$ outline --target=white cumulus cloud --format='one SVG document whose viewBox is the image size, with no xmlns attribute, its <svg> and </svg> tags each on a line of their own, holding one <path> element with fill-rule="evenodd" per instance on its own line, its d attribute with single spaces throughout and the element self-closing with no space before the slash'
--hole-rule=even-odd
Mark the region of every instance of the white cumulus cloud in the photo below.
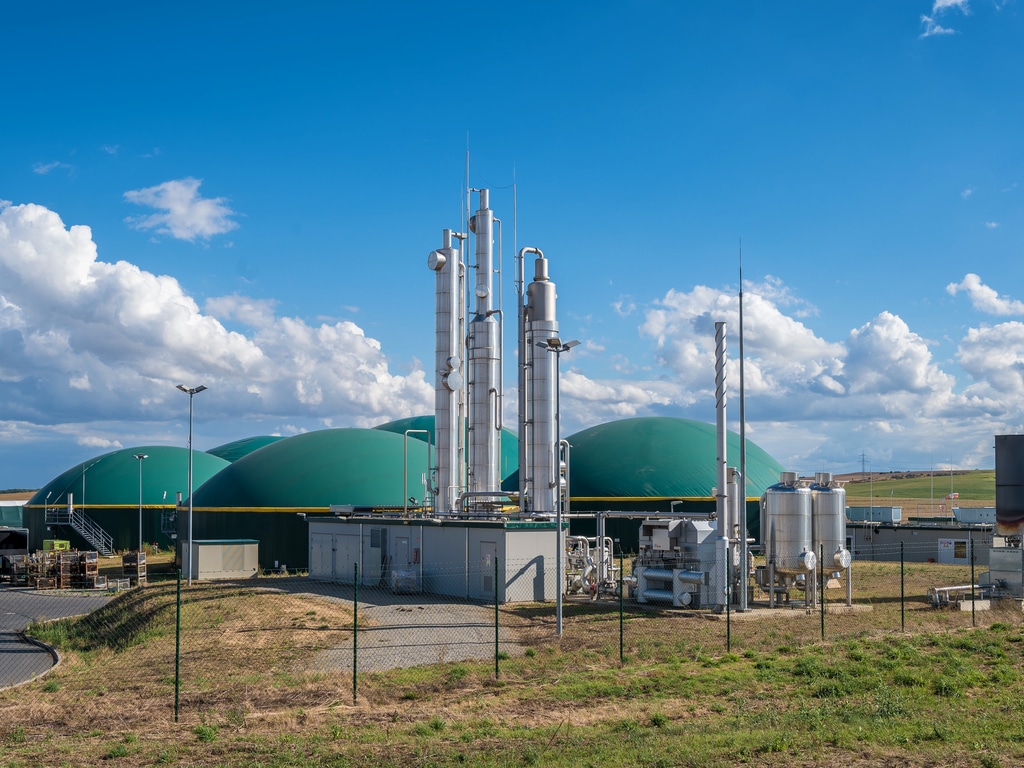
<svg viewBox="0 0 1024 768">
<path fill-rule="evenodd" d="M 159 212 L 143 216 L 127 217 L 126 222 L 140 230 L 151 229 L 174 238 L 189 241 L 204 239 L 233 230 L 239 225 L 230 218 L 236 213 L 228 207 L 224 198 L 204 198 L 198 193 L 202 180 L 189 177 L 184 179 L 168 181 L 152 187 L 125 192 L 126 201 L 155 209 Z"/>
<path fill-rule="evenodd" d="M 979 276 L 973 273 L 967 273 L 959 283 L 951 283 L 947 285 L 946 290 L 952 297 L 961 291 L 967 295 L 974 309 L 993 315 L 1001 316 L 1018 315 L 1024 314 L 1024 302 L 1004 296 L 1000 296 L 996 290 L 984 284 Z"/>
<path fill-rule="evenodd" d="M 75 421 L 163 420 L 180 410 L 176 383 L 205 384 L 204 403 L 214 405 L 225 419 L 246 418 L 332 420 L 343 424 L 369 426 L 391 418 L 429 411 L 434 397 L 421 368 L 414 361 L 406 375 L 393 373 L 379 343 L 350 321 L 310 325 L 302 319 L 275 315 L 273 302 L 237 296 L 209 300 L 204 313 L 173 277 L 153 274 L 125 261 L 102 262 L 88 226 L 66 227 L 57 214 L 39 205 L 16 205 L 0 210 L 0 400 L 6 404 L 8 418 L 41 425 Z M 227 329 L 217 313 L 234 322 L 235 331 Z"/>
</svg>

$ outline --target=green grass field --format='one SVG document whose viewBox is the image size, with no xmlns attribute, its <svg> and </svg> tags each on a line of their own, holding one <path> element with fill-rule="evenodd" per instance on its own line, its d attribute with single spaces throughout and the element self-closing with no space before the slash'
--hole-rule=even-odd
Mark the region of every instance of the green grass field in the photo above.
<svg viewBox="0 0 1024 768">
<path fill-rule="evenodd" d="M 949 474 L 916 473 L 910 478 L 906 472 L 896 475 L 885 473 L 874 473 L 872 483 L 855 476 L 845 485 L 848 503 L 865 503 L 873 496 L 875 503 L 888 503 L 890 496 L 897 500 L 919 500 L 929 500 L 939 504 L 950 492 L 950 488 L 959 495 L 953 506 L 994 506 L 995 494 L 995 470 L 979 470 L 953 474 L 952 482 Z"/>
<path fill-rule="evenodd" d="M 855 598 L 861 610 L 847 612 L 838 590 L 830 596 L 827 616 L 795 609 L 732 624 L 732 650 L 726 648 L 727 621 L 690 612 L 650 611 L 631 604 L 624 615 L 624 661 L 620 661 L 620 623 L 616 604 L 568 601 L 564 636 L 553 635 L 550 605 L 514 604 L 501 608 L 501 624 L 516 636 L 517 651 L 501 654 L 498 677 L 492 660 L 449 661 L 360 674 L 355 702 L 351 673 L 310 663 L 326 648 L 351 640 L 352 612 L 340 601 L 267 591 L 271 579 L 259 586 L 201 585 L 184 591 L 181 720 L 173 721 L 175 591 L 173 583 L 129 592 L 91 616 L 35 626 L 32 633 L 62 648 L 63 665 L 39 681 L 0 693 L 0 765 L 18 767 L 167 765 L 287 768 L 311 766 L 513 766 L 670 768 L 677 766 L 974 766 L 1006 768 L 1024 763 L 1024 722 L 1017 713 L 1024 694 L 1024 629 L 1018 603 L 977 614 L 934 610 L 923 599 L 928 586 L 960 582 L 970 574 L 961 566 L 914 563 L 901 570 L 898 563 L 868 563 L 857 569 Z M 905 609 L 907 632 L 899 631 Z"/>
</svg>

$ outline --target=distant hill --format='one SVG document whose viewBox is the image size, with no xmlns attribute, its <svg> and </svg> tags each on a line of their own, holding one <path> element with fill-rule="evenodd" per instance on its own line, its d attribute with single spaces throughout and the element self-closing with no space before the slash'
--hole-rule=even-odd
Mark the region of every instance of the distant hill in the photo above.
<svg viewBox="0 0 1024 768">
<path fill-rule="evenodd" d="M 995 470 L 974 470 L 940 473 L 918 472 L 852 473 L 835 477 L 846 482 L 847 504 L 852 505 L 864 505 L 895 506 L 902 506 L 908 514 L 948 514 L 953 507 L 983 507 L 995 505 Z M 955 498 L 946 498 L 953 494 Z"/>
</svg>

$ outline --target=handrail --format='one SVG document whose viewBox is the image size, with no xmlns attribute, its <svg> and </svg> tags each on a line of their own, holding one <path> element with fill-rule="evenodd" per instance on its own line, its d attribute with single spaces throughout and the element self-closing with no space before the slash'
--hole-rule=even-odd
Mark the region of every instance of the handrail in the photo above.
<svg viewBox="0 0 1024 768">
<path fill-rule="evenodd" d="M 45 524 L 67 525 L 77 532 L 101 553 L 105 556 L 113 555 L 113 537 L 90 518 L 83 510 L 60 507 L 55 507 L 45 511 Z"/>
</svg>

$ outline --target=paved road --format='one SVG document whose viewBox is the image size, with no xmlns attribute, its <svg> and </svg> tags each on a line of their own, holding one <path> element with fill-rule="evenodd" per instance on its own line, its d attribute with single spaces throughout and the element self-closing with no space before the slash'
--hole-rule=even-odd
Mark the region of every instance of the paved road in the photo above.
<svg viewBox="0 0 1024 768">
<path fill-rule="evenodd" d="M 0 688 L 33 679 L 51 668 L 54 661 L 49 651 L 22 639 L 19 633 L 32 621 L 38 619 L 52 619 L 85 614 L 97 609 L 111 599 L 112 595 L 104 592 L 92 593 L 51 590 L 39 591 L 22 587 L 0 586 Z"/>
</svg>

